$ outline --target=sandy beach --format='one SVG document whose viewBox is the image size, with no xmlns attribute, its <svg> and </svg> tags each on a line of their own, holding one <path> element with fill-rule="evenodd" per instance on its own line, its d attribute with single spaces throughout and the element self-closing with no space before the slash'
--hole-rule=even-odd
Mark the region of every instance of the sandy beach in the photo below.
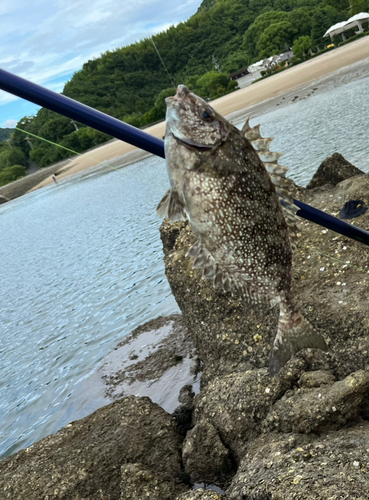
<svg viewBox="0 0 369 500">
<path fill-rule="evenodd" d="M 212 105 L 218 112 L 234 122 L 251 112 L 253 116 L 264 113 L 279 105 L 286 105 L 303 95 L 308 96 L 314 86 L 314 90 L 327 91 L 329 86 L 340 84 L 369 75 L 369 37 L 365 37 L 356 41 L 334 50 L 273 76 L 213 101 Z M 145 157 L 147 153 L 119 140 L 114 140 L 79 156 L 71 158 L 69 162 L 58 175 L 58 179 L 95 167 L 104 162 L 109 165 L 122 167 Z M 145 129 L 146 132 L 161 139 L 165 132 L 165 121 Z M 32 189 L 32 191 L 53 182 L 51 176 Z"/>
</svg>

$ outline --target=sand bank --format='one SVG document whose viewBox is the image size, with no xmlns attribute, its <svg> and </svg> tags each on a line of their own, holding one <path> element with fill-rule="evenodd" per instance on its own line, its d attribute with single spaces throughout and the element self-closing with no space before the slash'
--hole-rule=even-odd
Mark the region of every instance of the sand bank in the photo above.
<svg viewBox="0 0 369 500">
<path fill-rule="evenodd" d="M 212 106 L 220 113 L 235 121 L 251 109 L 254 116 L 271 109 L 276 105 L 289 103 L 290 99 L 286 99 L 282 102 L 275 103 L 282 95 L 288 96 L 291 92 L 299 90 L 305 92 L 310 88 L 314 82 L 320 81 L 324 83 L 324 79 L 333 80 L 337 74 L 338 79 L 343 71 L 348 79 L 353 78 L 355 72 L 362 76 L 363 68 L 369 69 L 369 37 L 363 38 L 327 53 L 273 76 L 218 99 L 212 102 Z M 148 153 L 138 150 L 129 144 L 116 140 L 89 151 L 78 157 L 73 157 L 65 168 L 58 174 L 58 179 L 80 172 L 105 162 L 110 165 L 123 166 L 145 157 Z M 160 138 L 164 137 L 165 129 L 165 121 L 146 129 L 145 132 Z M 51 176 L 36 186 L 32 190 L 37 189 L 53 182 Z"/>
</svg>

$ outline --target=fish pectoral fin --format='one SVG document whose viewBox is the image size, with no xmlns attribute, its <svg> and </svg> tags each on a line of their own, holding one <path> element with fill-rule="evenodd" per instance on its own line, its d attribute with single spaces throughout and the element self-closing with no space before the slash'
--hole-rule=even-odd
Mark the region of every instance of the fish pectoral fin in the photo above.
<svg viewBox="0 0 369 500">
<path fill-rule="evenodd" d="M 158 205 L 156 211 L 157 216 L 161 218 L 168 218 L 172 222 L 182 220 L 185 216 L 184 208 L 184 204 L 180 197 L 178 193 L 175 189 L 171 188 L 166 193 Z"/>
<path fill-rule="evenodd" d="M 316 348 L 324 351 L 328 350 L 326 343 L 322 335 L 318 333 L 310 323 L 297 311 L 290 313 L 283 311 L 279 319 L 277 334 L 274 341 L 270 354 L 269 367 L 270 376 L 276 375 L 290 358 L 298 352 L 305 348 Z"/>
</svg>

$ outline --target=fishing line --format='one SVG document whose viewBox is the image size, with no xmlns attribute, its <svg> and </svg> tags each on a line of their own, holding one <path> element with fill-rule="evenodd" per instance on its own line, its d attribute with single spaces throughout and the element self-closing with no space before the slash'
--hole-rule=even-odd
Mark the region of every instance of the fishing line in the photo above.
<svg viewBox="0 0 369 500">
<path fill-rule="evenodd" d="M 86 151 L 82 153 L 78 152 L 77 152 L 59 144 L 46 139 L 39 136 L 28 131 L 15 127 L 15 129 L 20 131 L 28 135 L 30 135 L 38 139 L 53 145 L 57 147 L 61 148 L 73 153 L 73 154 L 81 156 L 85 154 L 87 152 Z M 119 168 L 114 167 L 110 165 L 104 161 L 100 161 L 96 160 L 99 164 L 102 164 L 109 167 L 110 168 L 115 170 L 119 170 Z"/>
<path fill-rule="evenodd" d="M 172 84 L 175 89 L 176 87 L 176 86 L 165 64 L 159 52 L 159 51 L 156 46 L 152 37 L 150 37 L 150 39 L 154 47 L 161 62 L 168 76 L 168 77 Z"/>
</svg>

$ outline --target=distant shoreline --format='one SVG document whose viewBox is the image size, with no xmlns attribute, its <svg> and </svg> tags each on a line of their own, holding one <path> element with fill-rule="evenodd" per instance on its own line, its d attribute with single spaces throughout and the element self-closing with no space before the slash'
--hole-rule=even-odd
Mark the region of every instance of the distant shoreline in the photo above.
<svg viewBox="0 0 369 500">
<path fill-rule="evenodd" d="M 314 58 L 273 76 L 220 98 L 212 102 L 212 106 L 221 114 L 234 122 L 251 113 L 254 117 L 272 109 L 277 105 L 287 105 L 302 92 L 307 96 L 310 89 L 322 81 L 335 79 L 343 71 L 350 76 L 353 71 L 366 72 L 369 77 L 369 37 L 365 37 Z M 96 168 L 104 162 L 117 166 L 127 165 L 139 160 L 148 155 L 145 151 L 139 150 L 128 144 L 118 140 L 113 140 L 108 143 L 69 160 L 68 164 L 58 173 L 58 180 L 91 168 Z M 161 139 L 165 132 L 165 121 L 149 127 L 144 131 Z M 51 176 L 34 187 L 31 191 L 53 183 Z"/>
</svg>

